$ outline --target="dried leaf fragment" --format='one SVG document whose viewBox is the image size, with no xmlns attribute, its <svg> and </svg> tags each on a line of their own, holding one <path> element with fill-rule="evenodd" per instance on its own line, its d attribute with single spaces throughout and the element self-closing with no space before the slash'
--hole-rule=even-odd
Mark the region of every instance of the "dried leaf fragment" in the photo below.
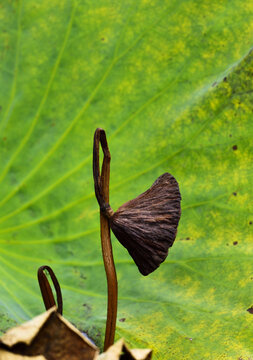
<svg viewBox="0 0 253 360">
<path fill-rule="evenodd" d="M 150 349 L 132 349 L 130 350 L 132 354 L 134 357 L 134 359 L 139 360 L 150 360 L 152 356 L 152 350 Z"/>
<path fill-rule="evenodd" d="M 45 360 L 47 359 L 43 356 L 31 356 L 33 357 L 27 356 L 17 355 L 5 350 L 1 349 L 0 350 L 0 359 L 3 360 Z"/>
<path fill-rule="evenodd" d="M 59 314 L 56 307 L 53 308 L 18 327 L 10 329 L 0 340 L 0 348 L 3 348 L 14 354 L 29 356 L 37 356 L 42 355 L 41 360 L 45 358 L 48 360 L 63 360 L 67 359 L 78 360 L 93 360 L 97 358 L 98 352 L 98 348 L 85 337 L 68 321 Z"/>
<path fill-rule="evenodd" d="M 177 232 L 178 223 L 181 215 L 181 204 L 180 206 L 181 197 L 178 184 L 175 178 L 170 173 L 163 173 L 153 184 L 149 189 L 134 199 L 129 201 L 124 204 L 112 215 L 108 212 L 111 228 L 114 234 L 121 244 L 126 248 L 138 267 L 139 271 L 145 276 L 157 269 L 160 265 L 167 257 L 169 248 L 173 245 Z"/>
<path fill-rule="evenodd" d="M 124 339 L 121 339 L 118 341 L 110 347 L 109 348 L 106 352 L 99 355 L 98 360 L 118 360 L 122 359 L 127 360 L 150 360 L 152 356 L 152 350 L 148 349 L 132 349 L 130 350 L 127 346 L 124 341 Z"/>
</svg>

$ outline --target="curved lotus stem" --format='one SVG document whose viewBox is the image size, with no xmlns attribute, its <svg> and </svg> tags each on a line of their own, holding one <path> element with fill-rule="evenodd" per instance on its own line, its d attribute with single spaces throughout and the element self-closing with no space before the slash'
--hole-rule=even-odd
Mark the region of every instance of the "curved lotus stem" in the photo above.
<svg viewBox="0 0 253 360">
<path fill-rule="evenodd" d="M 51 278 L 55 288 L 57 299 L 57 312 L 61 314 L 62 316 L 62 310 L 63 306 L 61 290 L 59 283 L 53 271 L 49 266 L 45 265 L 39 268 L 37 273 L 38 279 L 39 284 L 43 300 L 46 310 L 47 310 L 56 305 L 52 290 L 48 280 L 43 270 L 47 270 Z"/>
<path fill-rule="evenodd" d="M 109 218 L 113 213 L 113 212 L 109 205 L 109 189 L 110 167 L 110 162 L 111 158 L 106 138 L 105 130 L 97 128 L 94 135 L 93 158 L 93 173 L 95 189 L 95 193 L 100 207 L 100 217 L 101 239 L 103 258 L 107 279 L 108 298 L 107 307 L 107 317 L 104 347 L 105 352 L 114 342 L 117 313 L 117 279 L 113 256 L 110 233 Z M 101 144 L 104 156 L 103 161 L 101 174 L 100 176 L 99 161 L 99 144 Z"/>
</svg>

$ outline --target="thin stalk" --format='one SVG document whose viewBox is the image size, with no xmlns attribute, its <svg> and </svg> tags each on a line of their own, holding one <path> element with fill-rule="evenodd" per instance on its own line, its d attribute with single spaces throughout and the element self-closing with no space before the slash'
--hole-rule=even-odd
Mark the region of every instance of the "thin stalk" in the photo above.
<svg viewBox="0 0 253 360">
<path fill-rule="evenodd" d="M 59 283 L 53 271 L 49 266 L 45 265 L 39 268 L 37 273 L 38 279 L 39 284 L 43 300 L 46 310 L 47 310 L 56 305 L 56 304 L 52 290 L 48 280 L 43 270 L 47 270 L 50 276 L 52 281 L 55 288 L 57 299 L 57 310 L 62 316 L 62 310 L 63 306 L 61 290 Z"/>
<path fill-rule="evenodd" d="M 113 212 L 109 205 L 109 190 L 110 168 L 110 162 L 111 158 L 107 142 L 105 133 L 103 129 L 97 129 L 94 136 L 93 168 L 93 171 L 96 196 L 100 207 L 100 216 L 101 238 L 102 251 L 105 270 L 106 271 L 108 296 L 107 305 L 107 317 L 104 347 L 105 352 L 114 342 L 117 313 L 117 279 L 113 255 L 110 233 L 109 219 Z M 101 144 L 104 155 L 101 174 L 100 177 L 99 164 L 99 141 Z"/>
</svg>

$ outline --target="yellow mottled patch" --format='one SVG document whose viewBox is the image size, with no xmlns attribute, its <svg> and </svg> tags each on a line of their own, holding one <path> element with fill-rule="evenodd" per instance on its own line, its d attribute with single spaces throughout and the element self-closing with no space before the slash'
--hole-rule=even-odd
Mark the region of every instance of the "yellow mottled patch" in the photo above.
<svg viewBox="0 0 253 360">
<path fill-rule="evenodd" d="M 116 107 L 114 106 L 120 106 L 118 105 L 122 104 L 122 97 L 116 94 L 112 97 L 112 101 L 110 105 L 110 106 L 112 109 Z"/>
<path fill-rule="evenodd" d="M 241 281 L 240 279 L 238 283 L 239 287 L 243 288 L 247 286 L 248 284 L 252 284 L 252 280 L 248 277 L 246 278 L 242 278 Z"/>
<path fill-rule="evenodd" d="M 222 163 L 220 162 L 216 164 L 216 173 L 220 175 L 219 178 L 219 182 L 220 184 L 224 184 L 227 183 L 227 177 L 222 175 L 224 174 L 224 168 L 225 170 L 230 166 L 231 166 L 229 161 L 228 160 L 224 160 Z"/>
<path fill-rule="evenodd" d="M 141 3 L 144 5 L 148 4 L 146 5 L 152 5 L 150 4 L 154 3 L 154 1 L 146 0 L 141 0 Z"/>
<path fill-rule="evenodd" d="M 192 223 L 190 226 L 188 231 L 189 231 L 190 236 L 192 240 L 195 240 L 200 238 L 205 235 L 205 230 L 202 228 L 196 223 Z"/>
<path fill-rule="evenodd" d="M 220 247 L 221 244 L 224 244 L 224 235 L 220 230 L 220 228 L 214 229 L 212 229 L 212 241 L 209 241 L 208 245 L 210 248 L 210 249 L 214 250 Z M 220 212 L 210 211 L 210 214 L 214 222 L 218 219 L 220 218 Z"/>
<path fill-rule="evenodd" d="M 120 83 L 120 84 L 118 88 L 118 90 L 127 95 L 131 94 L 131 93 L 133 90 L 136 84 L 136 83 L 135 79 L 130 79 L 132 80 L 126 79 L 124 80 Z M 122 99 L 119 100 L 122 101 Z"/>
<path fill-rule="evenodd" d="M 88 17 L 89 16 L 94 17 L 94 19 L 96 19 L 100 17 L 106 17 L 113 18 L 121 15 L 116 12 L 116 8 L 111 6 L 105 7 L 107 6 L 100 6 L 102 7 L 92 8 L 92 7 L 87 10 Z"/>
<path fill-rule="evenodd" d="M 245 103 L 241 103 L 241 104 L 240 108 L 241 112 L 247 113 L 246 114 L 250 111 L 251 111 L 252 107 L 252 104 Z"/>
<path fill-rule="evenodd" d="M 234 114 L 234 110 L 230 108 L 226 109 L 228 108 L 224 108 L 223 111 L 223 115 L 224 119 L 228 119 L 226 120 L 231 121 L 233 118 Z"/>
<path fill-rule="evenodd" d="M 218 319 L 213 319 L 215 320 L 211 323 L 213 324 L 210 324 L 210 333 L 214 333 L 215 334 L 217 333 L 217 329 L 221 329 L 223 324 L 222 325 L 222 321 Z"/>
<path fill-rule="evenodd" d="M 231 280 L 231 282 L 235 281 L 233 280 L 237 278 L 240 276 L 240 272 L 235 268 L 234 269 L 230 269 L 232 270 L 226 274 L 226 277 L 230 283 Z"/>
<path fill-rule="evenodd" d="M 248 356 L 249 355 L 248 351 L 245 351 L 245 346 L 241 343 L 237 341 L 237 342 L 234 343 L 234 351 L 238 353 L 239 356 L 238 360 L 241 359 L 239 360 L 252 360 L 252 358 L 250 359 Z M 245 358 L 246 355 L 247 357 Z"/>
<path fill-rule="evenodd" d="M 207 114 L 205 109 L 203 108 L 198 108 L 197 112 L 198 110 L 198 117 L 201 119 L 206 119 L 207 118 Z"/>
<path fill-rule="evenodd" d="M 200 281 L 192 280 L 191 281 L 190 286 L 189 288 L 185 290 L 185 297 L 188 298 L 188 297 L 190 298 L 194 298 L 194 296 L 196 296 L 200 288 L 201 284 L 201 282 Z"/>
<path fill-rule="evenodd" d="M 237 203 L 243 206 L 243 205 L 249 201 L 250 197 L 248 193 L 241 194 L 240 191 L 237 196 Z"/>
<path fill-rule="evenodd" d="M 247 243 L 252 243 L 252 232 L 253 230 L 251 230 L 249 234 L 244 235 L 244 241 L 245 243 L 249 242 Z M 253 248 L 248 252 L 252 254 L 253 257 Z M 251 221 L 251 217 L 249 221 L 248 219 L 247 224 L 248 226 L 250 221 Z"/>
<path fill-rule="evenodd" d="M 184 285 L 190 284 L 192 281 L 192 277 L 186 273 L 183 280 Z"/>
<path fill-rule="evenodd" d="M 203 299 L 205 299 L 210 305 L 210 303 L 214 303 L 215 301 L 215 294 L 216 290 L 213 288 L 211 288 L 204 294 Z"/>
<path fill-rule="evenodd" d="M 218 181 L 217 183 L 221 186 L 227 184 L 227 177 L 223 175 L 227 172 L 225 171 L 229 171 L 230 166 L 231 168 L 231 163 L 227 160 L 228 161 L 224 160 L 222 164 L 222 165 L 216 167 L 220 169 L 220 172 L 221 176 L 219 176 Z"/>
<path fill-rule="evenodd" d="M 4 13 L 0 7 L 1 12 L 0 10 L 0 21 L 5 19 L 5 15 L 6 17 L 5 13 L 5 11 Z"/>
<path fill-rule="evenodd" d="M 242 313 L 242 309 L 241 309 L 237 307 L 235 308 L 230 309 L 230 313 L 231 317 L 236 317 Z"/>
<path fill-rule="evenodd" d="M 187 184 L 191 186 L 193 186 L 194 182 L 195 184 L 197 180 L 197 174 L 192 173 L 188 175 L 186 181 Z"/>
<path fill-rule="evenodd" d="M 206 328 L 206 321 L 204 320 L 200 321 L 198 323 L 198 328 L 197 329 L 198 333 L 202 334 L 202 330 Z"/>
<path fill-rule="evenodd" d="M 181 53 L 181 54 L 185 54 L 186 52 L 186 45 L 182 40 L 178 40 L 180 41 L 177 41 L 175 45 L 177 45 L 174 48 L 174 55 Z"/>
<path fill-rule="evenodd" d="M 232 104 L 233 102 L 234 108 L 238 110 L 241 106 L 241 102 L 240 99 L 236 98 L 232 98 L 231 100 Z"/>
<path fill-rule="evenodd" d="M 206 59 L 211 59 L 215 56 L 215 52 L 212 51 L 212 52 L 209 51 L 202 54 L 203 59 L 208 60 Z"/>
<path fill-rule="evenodd" d="M 178 285 L 181 287 L 182 285 L 182 279 L 178 277 L 174 277 L 171 281 L 173 284 Z"/>
</svg>

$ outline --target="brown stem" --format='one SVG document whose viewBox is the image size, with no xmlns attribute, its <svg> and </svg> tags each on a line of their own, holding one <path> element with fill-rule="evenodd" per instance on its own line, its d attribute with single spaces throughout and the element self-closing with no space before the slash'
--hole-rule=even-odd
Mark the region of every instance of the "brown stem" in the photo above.
<svg viewBox="0 0 253 360">
<path fill-rule="evenodd" d="M 58 281 L 53 271 L 49 266 L 45 265 L 39 268 L 37 273 L 38 279 L 39 284 L 43 300 L 46 310 L 47 310 L 56 305 L 52 290 L 48 280 L 43 270 L 47 270 L 51 278 L 54 285 L 57 297 L 57 310 L 62 316 L 62 306 L 63 308 L 61 289 Z"/>
<path fill-rule="evenodd" d="M 111 158 L 104 130 L 97 128 L 94 137 L 93 160 L 93 172 L 96 196 L 100 207 L 100 217 L 101 239 L 103 258 L 107 279 L 108 298 L 107 307 L 107 317 L 104 347 L 105 352 L 114 342 L 117 313 L 117 279 L 113 256 L 110 233 L 109 219 L 113 212 L 109 204 L 109 189 L 110 167 L 110 160 Z M 101 175 L 100 177 L 99 164 L 99 142 L 101 144 L 104 155 Z"/>
</svg>

